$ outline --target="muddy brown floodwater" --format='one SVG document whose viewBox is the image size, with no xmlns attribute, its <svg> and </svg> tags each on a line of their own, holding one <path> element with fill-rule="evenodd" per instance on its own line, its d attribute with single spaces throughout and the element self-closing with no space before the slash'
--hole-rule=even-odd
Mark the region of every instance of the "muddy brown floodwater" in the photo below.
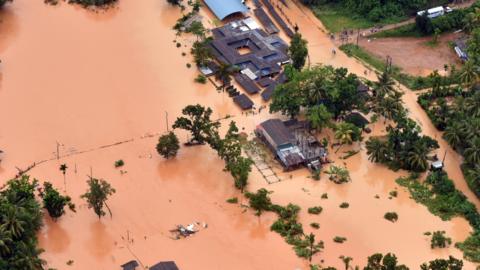
<svg viewBox="0 0 480 270">
<path fill-rule="evenodd" d="M 183 269 L 307 269 L 307 263 L 299 259 L 281 237 L 269 229 L 275 217 L 267 213 L 259 218 L 239 206 L 225 203 L 226 199 L 234 196 L 243 197 L 234 189 L 230 176 L 222 171 L 223 164 L 208 147 L 182 148 L 176 160 L 165 161 L 154 152 L 157 136 L 148 136 L 166 131 L 166 112 L 171 123 L 186 104 L 198 103 L 212 107 L 215 119 L 230 114 L 248 134 L 261 121 L 272 116 L 265 110 L 254 116 L 243 116 L 227 95 L 217 93 L 211 85 L 194 84 L 195 69 L 187 69 L 189 46 L 195 39 L 187 37 L 177 38 L 183 47 L 175 48 L 175 33 L 170 29 L 180 15 L 179 11 L 160 0 L 121 0 L 117 6 L 106 11 L 94 12 L 63 3 L 57 6 L 44 5 L 42 1 L 16 0 L 1 12 L 0 37 L 1 72 L 0 87 L 0 146 L 6 153 L 0 168 L 1 183 L 17 174 L 15 167 L 24 168 L 35 162 L 49 159 L 29 172 L 34 178 L 51 181 L 74 199 L 78 209 L 76 214 L 69 212 L 56 223 L 45 217 L 45 225 L 39 234 L 40 246 L 46 250 L 42 256 L 51 267 L 59 269 L 119 269 L 119 265 L 131 259 L 138 259 L 145 267 L 163 260 L 174 260 Z M 471 229 L 465 220 L 460 218 L 444 222 L 410 199 L 407 193 L 395 184 L 394 179 L 401 174 L 369 162 L 363 152 L 345 161 L 331 155 L 337 164 L 346 163 L 354 182 L 339 186 L 325 180 L 318 182 L 312 181 L 305 170 L 288 173 L 279 172 L 282 182 L 269 186 L 255 169 L 252 173 L 250 191 L 263 187 L 273 191 L 272 198 L 275 203 L 296 203 L 304 209 L 320 204 L 325 210 L 319 217 L 301 213 L 300 219 L 306 231 L 310 232 L 309 222 L 319 222 L 321 227 L 314 233 L 327 244 L 325 251 L 314 258 L 314 262 L 341 268 L 340 255 L 352 256 L 355 264 L 364 265 L 367 256 L 375 252 L 395 252 L 400 260 L 413 268 L 425 260 L 451 255 L 462 257 L 454 247 L 433 252 L 423 232 L 443 229 L 455 241 L 463 240 Z M 290 8 L 283 11 L 298 25 L 310 44 L 310 64 L 322 63 L 348 67 L 352 72 L 363 74 L 365 67 L 341 53 L 331 56 L 333 45 L 324 32 L 322 26 L 309 11 L 289 1 Z M 79 197 L 87 189 L 86 180 L 89 173 L 107 179 L 117 191 L 108 203 L 114 215 L 99 220 Z M 448 149 L 447 168 L 456 185 L 478 206 L 478 201 L 467 188 L 458 167 L 462 160 L 441 140 L 441 152 Z M 188 224 L 195 221 L 208 223 L 208 227 L 188 239 L 176 241 L 170 238 L 169 230 L 177 224 Z M 426 116 L 416 104 L 412 93 L 407 90 L 406 105 L 428 135 L 440 138 Z M 386 211 L 397 211 L 400 220 L 393 224 L 382 218 Z M 125 160 L 124 175 L 112 165 L 117 159 Z M 69 166 L 65 186 L 59 167 L 63 162 Z M 332 240 L 337 235 L 349 239 L 343 244 L 336 244 Z M 373 126 L 374 134 L 382 134 L 384 128 L 380 123 Z M 388 193 L 397 188 L 399 192 L 398 198 L 388 199 Z M 338 205 L 343 202 L 350 202 L 350 209 L 340 209 Z M 129 142 L 113 147 L 98 148 L 121 141 Z M 203 10 L 203 14 L 214 24 L 210 12 Z M 321 200 L 320 195 L 327 192 L 329 200 Z M 188 135 L 178 132 L 183 142 Z M 61 159 L 56 160 L 57 144 Z M 466 269 L 473 269 L 473 264 L 466 263 Z M 256 103 L 261 104 L 260 97 L 253 97 Z M 73 260 L 72 266 L 65 266 L 68 260 Z M 353 150 L 364 145 L 352 145 Z"/>
</svg>

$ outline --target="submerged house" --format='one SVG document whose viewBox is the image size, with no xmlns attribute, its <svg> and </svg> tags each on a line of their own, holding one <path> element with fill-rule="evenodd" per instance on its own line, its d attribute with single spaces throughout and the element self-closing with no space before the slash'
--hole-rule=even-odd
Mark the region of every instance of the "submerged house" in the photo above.
<svg viewBox="0 0 480 270">
<path fill-rule="evenodd" d="M 281 163 L 287 170 L 292 169 L 304 164 L 306 160 L 300 148 L 295 144 L 296 140 L 294 135 L 285 125 L 280 119 L 270 119 L 257 126 L 255 132 L 258 137 L 263 140 L 276 155 L 276 156 Z"/>
<path fill-rule="evenodd" d="M 454 41 L 455 45 L 454 49 L 458 57 L 463 61 L 468 61 L 467 46 L 465 37 L 461 39 L 458 39 Z"/>
</svg>

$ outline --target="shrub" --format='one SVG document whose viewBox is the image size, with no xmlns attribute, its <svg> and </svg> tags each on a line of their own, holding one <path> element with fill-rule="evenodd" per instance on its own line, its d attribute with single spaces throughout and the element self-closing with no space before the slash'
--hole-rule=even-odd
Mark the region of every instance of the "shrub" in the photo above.
<svg viewBox="0 0 480 270">
<path fill-rule="evenodd" d="M 437 248 L 444 248 L 450 245 L 452 242 L 451 238 L 445 236 L 445 231 L 434 231 L 431 240 L 431 247 L 432 249 Z"/>
<path fill-rule="evenodd" d="M 316 206 L 314 207 L 308 208 L 308 212 L 309 214 L 313 214 L 317 215 L 321 213 L 323 209 L 321 206 Z"/>
<path fill-rule="evenodd" d="M 321 199 L 328 199 L 328 194 L 326 193 L 324 193 L 321 195 Z"/>
<path fill-rule="evenodd" d="M 206 84 L 207 82 L 207 77 L 202 74 L 199 74 L 195 79 L 194 81 L 201 84 Z"/>
<path fill-rule="evenodd" d="M 313 222 L 314 223 L 310 223 L 310 226 L 315 229 L 319 229 L 320 227 L 319 223 Z"/>
<path fill-rule="evenodd" d="M 345 202 L 341 203 L 339 207 L 342 208 L 348 208 L 349 207 L 349 203 Z"/>
<path fill-rule="evenodd" d="M 168 159 L 176 156 L 180 147 L 179 145 L 179 141 L 177 137 L 173 132 L 170 132 L 166 134 L 161 136 L 160 137 L 158 143 L 156 147 L 157 152 L 165 158 Z"/>
<path fill-rule="evenodd" d="M 396 222 L 398 219 L 398 214 L 394 212 L 387 212 L 386 214 L 385 212 L 384 218 L 392 222 Z"/>
<path fill-rule="evenodd" d="M 225 201 L 228 203 L 234 204 L 238 203 L 238 198 L 237 197 L 233 197 L 228 199 Z"/>
<path fill-rule="evenodd" d="M 347 239 L 348 238 L 337 236 L 336 235 L 333 239 L 334 242 L 339 243 L 344 243 Z"/>
<path fill-rule="evenodd" d="M 116 169 L 117 168 L 122 167 L 125 165 L 124 161 L 120 159 L 120 160 L 115 161 L 114 165 Z"/>
</svg>

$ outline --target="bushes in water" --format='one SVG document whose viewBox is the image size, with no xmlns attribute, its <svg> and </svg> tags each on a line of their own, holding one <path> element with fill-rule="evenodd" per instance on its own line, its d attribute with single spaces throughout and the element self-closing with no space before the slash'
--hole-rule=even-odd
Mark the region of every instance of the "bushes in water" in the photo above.
<svg viewBox="0 0 480 270">
<path fill-rule="evenodd" d="M 118 0 L 68 0 L 70 4 L 71 3 L 75 3 L 79 4 L 83 6 L 104 6 L 115 3 Z"/>
<path fill-rule="evenodd" d="M 321 206 L 316 206 L 314 207 L 308 208 L 308 212 L 309 214 L 313 214 L 317 215 L 321 213 L 323 209 Z"/>
<path fill-rule="evenodd" d="M 476 208 L 472 203 L 468 201 L 464 194 L 457 190 L 452 188 L 453 182 L 444 171 L 430 173 L 425 182 L 421 184 L 416 177 L 405 177 L 397 179 L 397 183 L 402 186 L 407 187 L 411 195 L 414 200 L 425 205 L 431 213 L 438 216 L 443 220 L 449 220 L 453 217 L 458 216 L 464 217 L 470 224 L 473 227 L 474 231 L 464 242 L 456 243 L 456 247 L 462 250 L 465 258 L 474 262 L 480 262 L 480 216 Z"/>
<path fill-rule="evenodd" d="M 398 219 L 398 214 L 394 212 L 387 212 L 386 214 L 385 212 L 384 218 L 392 222 L 396 222 Z"/>
</svg>

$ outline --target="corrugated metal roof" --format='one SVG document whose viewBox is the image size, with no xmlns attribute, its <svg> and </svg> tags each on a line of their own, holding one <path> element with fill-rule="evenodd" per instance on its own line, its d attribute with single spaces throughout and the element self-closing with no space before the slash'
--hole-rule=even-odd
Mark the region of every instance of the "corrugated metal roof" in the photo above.
<svg viewBox="0 0 480 270">
<path fill-rule="evenodd" d="M 242 4 L 241 0 L 204 0 L 205 2 L 208 6 L 219 19 L 222 20 L 226 18 L 226 17 L 235 13 L 240 13 L 238 12 L 244 13 L 248 11 L 247 7 L 243 4 Z"/>
</svg>

